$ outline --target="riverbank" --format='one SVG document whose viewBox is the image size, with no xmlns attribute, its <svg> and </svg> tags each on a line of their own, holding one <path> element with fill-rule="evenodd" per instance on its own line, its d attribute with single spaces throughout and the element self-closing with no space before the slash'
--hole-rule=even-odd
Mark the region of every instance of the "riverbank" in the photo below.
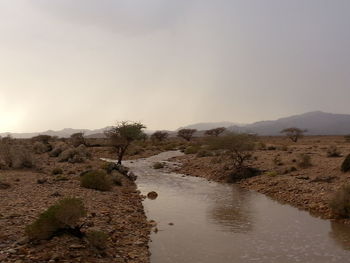
<svg viewBox="0 0 350 263">
<path fill-rule="evenodd" d="M 80 173 L 92 169 L 100 169 L 103 162 L 93 155 L 95 148 L 85 148 L 92 156 L 76 163 L 68 162 L 59 162 L 59 157 L 50 157 L 49 153 L 33 154 L 35 167 L 31 169 L 0 169 L 0 180 L 3 186 L 0 190 L 0 262 L 91 262 L 137 262 L 142 263 L 149 262 L 149 252 L 148 247 L 150 227 L 144 212 L 141 196 L 134 182 L 125 178 L 121 186 L 114 186 L 111 191 L 104 192 L 80 187 Z M 103 231 L 107 236 L 106 248 L 102 251 L 95 250 L 85 238 L 81 239 L 70 235 L 62 235 L 35 243 L 29 242 L 25 235 L 25 227 L 37 219 L 39 214 L 58 201 L 66 197 L 76 197 L 81 199 L 87 211 L 87 216 L 82 219 L 82 232 L 93 230 Z M 53 174 L 54 169 L 58 174 Z"/>
<path fill-rule="evenodd" d="M 337 190 L 350 181 L 350 174 L 341 172 L 340 167 L 345 155 L 350 152 L 349 144 L 344 142 L 343 137 L 315 137 L 307 137 L 296 144 L 291 144 L 284 138 L 265 138 L 266 148 L 263 150 L 258 150 L 253 153 L 255 158 L 251 165 L 265 172 L 261 175 L 241 181 L 237 183 L 244 188 L 262 193 L 278 201 L 290 204 L 298 208 L 309 211 L 312 214 L 327 219 L 336 219 L 329 206 L 330 201 Z M 203 177 L 209 180 L 221 182 L 226 181 L 230 173 L 231 166 L 229 160 L 213 156 L 201 157 L 191 154 L 175 158 L 183 165 L 174 171 L 193 176 Z M 302 168 L 298 167 L 297 162 L 301 153 L 311 157 L 311 166 L 307 168 Z M 327 149 L 331 146 L 336 146 L 343 157 L 327 157 Z M 349 224 L 350 220 L 342 220 Z"/>
</svg>

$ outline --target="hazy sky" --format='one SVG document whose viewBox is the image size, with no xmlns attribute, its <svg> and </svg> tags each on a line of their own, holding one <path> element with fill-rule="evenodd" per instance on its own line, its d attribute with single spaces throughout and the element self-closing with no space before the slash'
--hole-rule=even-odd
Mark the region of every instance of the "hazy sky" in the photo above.
<svg viewBox="0 0 350 263">
<path fill-rule="evenodd" d="M 113 0 L 0 0 L 0 132 L 11 131 L 38 131 L 68 127 L 77 128 L 101 128 L 122 120 L 142 121 L 150 129 L 174 129 L 180 126 L 196 122 L 225 120 L 245 123 L 265 119 L 271 119 L 314 110 L 350 114 L 350 0 Z"/>
</svg>

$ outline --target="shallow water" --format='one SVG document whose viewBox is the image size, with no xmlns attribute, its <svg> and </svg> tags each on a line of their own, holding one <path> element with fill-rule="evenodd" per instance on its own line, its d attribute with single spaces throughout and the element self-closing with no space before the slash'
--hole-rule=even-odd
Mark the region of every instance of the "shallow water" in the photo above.
<svg viewBox="0 0 350 263">
<path fill-rule="evenodd" d="M 271 263 L 276 262 L 350 262 L 350 227 L 310 216 L 307 212 L 299 210 L 288 205 L 283 205 L 261 194 L 245 190 L 235 185 L 209 182 L 201 178 L 189 177 L 150 168 L 152 164 L 182 154 L 174 151 L 164 153 L 145 159 L 124 162 L 138 175 L 137 186 L 144 195 L 153 190 L 157 192 L 159 196 L 156 200 L 145 199 L 144 205 L 148 218 L 155 220 L 158 224 L 158 233 L 152 233 L 150 246 L 152 263 L 188 263 L 265 262 Z"/>
</svg>

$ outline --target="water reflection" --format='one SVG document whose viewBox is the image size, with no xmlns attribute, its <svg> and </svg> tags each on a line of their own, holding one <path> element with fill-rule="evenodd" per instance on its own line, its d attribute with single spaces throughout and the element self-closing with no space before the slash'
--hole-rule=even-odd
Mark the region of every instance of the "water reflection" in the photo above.
<svg viewBox="0 0 350 263">
<path fill-rule="evenodd" d="M 184 178 L 180 175 L 152 169 L 153 162 L 162 161 L 180 153 L 174 152 L 167 152 L 151 158 L 127 163 L 138 176 L 137 184 L 142 193 L 146 194 L 151 191 L 155 191 L 159 194 L 157 199 L 153 200 L 146 199 L 143 204 L 149 219 L 154 219 L 157 223 L 158 232 L 152 234 L 150 245 L 152 263 L 177 263 L 181 262 L 202 263 L 211 263 L 215 262 L 226 263 L 237 263 L 256 262 L 263 263 L 280 262 L 287 263 L 302 262 L 313 263 L 350 262 L 350 228 L 344 225 L 315 218 L 308 213 L 274 201 L 258 193 L 246 191 L 234 185 L 225 184 L 209 183 L 205 179 L 190 177 Z M 175 224 L 169 226 L 170 221 Z"/>
<path fill-rule="evenodd" d="M 222 231 L 229 231 L 235 233 L 246 233 L 253 230 L 253 214 L 251 210 L 250 196 L 247 191 L 240 188 L 234 187 L 228 187 L 229 195 L 223 200 L 223 195 L 212 194 L 211 199 L 213 201 L 212 205 L 209 210 L 208 216 L 211 222 L 218 225 Z"/>
</svg>

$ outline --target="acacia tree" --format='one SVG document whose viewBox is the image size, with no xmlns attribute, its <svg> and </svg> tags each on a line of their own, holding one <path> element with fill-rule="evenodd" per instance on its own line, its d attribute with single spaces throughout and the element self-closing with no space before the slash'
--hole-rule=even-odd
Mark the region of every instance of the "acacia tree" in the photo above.
<svg viewBox="0 0 350 263">
<path fill-rule="evenodd" d="M 229 133 L 223 136 L 214 137 L 209 140 L 209 144 L 213 150 L 224 150 L 228 155 L 232 161 L 234 168 L 238 171 L 248 167 L 246 162 L 251 159 L 251 151 L 254 150 L 256 137 L 254 136 L 246 134 L 241 134 Z"/>
<path fill-rule="evenodd" d="M 117 123 L 117 125 L 112 127 L 105 132 L 105 134 L 110 141 L 110 145 L 116 149 L 117 153 L 118 160 L 117 164 L 121 164 L 124 155 L 126 151 L 129 146 L 133 141 L 142 139 L 144 135 L 143 129 L 147 127 L 141 123 L 137 122 L 130 122 L 124 121 Z"/>
<path fill-rule="evenodd" d="M 305 132 L 307 132 L 307 130 L 302 130 L 298 128 L 292 127 L 291 128 L 287 128 L 282 130 L 281 133 L 287 134 L 285 135 L 294 142 L 297 142 L 298 140 L 298 139 L 302 138 Z"/>
<path fill-rule="evenodd" d="M 154 132 L 151 136 L 151 139 L 154 140 L 162 141 L 168 138 L 169 135 L 168 132 L 162 131 L 158 131 Z"/>
<path fill-rule="evenodd" d="M 216 128 L 208 130 L 205 131 L 205 135 L 214 136 L 218 137 L 216 136 L 218 136 L 226 130 L 226 128 L 224 127 L 220 127 Z"/>
<path fill-rule="evenodd" d="M 186 140 L 189 141 L 191 140 L 194 134 L 197 130 L 195 129 L 182 129 L 178 131 L 177 136 Z"/>
</svg>

